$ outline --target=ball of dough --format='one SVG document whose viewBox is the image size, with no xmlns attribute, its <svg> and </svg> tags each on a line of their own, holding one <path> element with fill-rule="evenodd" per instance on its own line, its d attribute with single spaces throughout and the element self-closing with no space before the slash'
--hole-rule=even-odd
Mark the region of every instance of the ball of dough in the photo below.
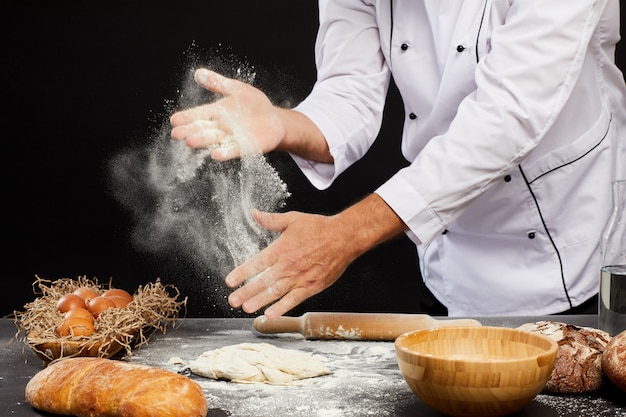
<svg viewBox="0 0 626 417">
<path fill-rule="evenodd" d="M 240 383 L 265 383 L 275 385 L 287 385 L 296 380 L 326 375 L 331 372 L 318 356 L 297 350 L 280 348 L 267 343 L 242 343 L 204 352 L 196 359 L 190 362 L 188 368 L 195 374 L 214 379 L 222 379 Z"/>
<path fill-rule="evenodd" d="M 617 387 L 626 392 L 626 329 L 612 338 L 607 345 L 602 356 L 602 369 L 604 373 Z"/>
</svg>

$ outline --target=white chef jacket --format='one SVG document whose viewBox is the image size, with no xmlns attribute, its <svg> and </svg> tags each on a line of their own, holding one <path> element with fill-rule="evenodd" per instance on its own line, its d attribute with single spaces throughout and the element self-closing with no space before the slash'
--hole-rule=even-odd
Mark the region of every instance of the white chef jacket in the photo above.
<svg viewBox="0 0 626 417">
<path fill-rule="evenodd" d="M 317 81 L 310 95 L 296 107 L 322 129 L 335 162 L 329 165 L 293 157 L 315 187 L 327 188 L 337 176 L 366 153 L 379 131 L 388 84 L 392 75 L 402 96 L 406 113 L 402 141 L 402 154 L 412 163 L 375 190 L 409 227 L 408 236 L 416 243 L 424 282 L 453 316 L 552 314 L 580 304 L 597 293 L 600 266 L 598 242 L 611 208 L 611 180 L 624 175 L 616 170 L 626 162 L 626 91 L 623 75 L 614 64 L 614 48 L 619 38 L 619 0 L 475 0 L 453 1 L 429 0 L 333 0 L 320 2 L 320 26 L 316 47 Z"/>
</svg>

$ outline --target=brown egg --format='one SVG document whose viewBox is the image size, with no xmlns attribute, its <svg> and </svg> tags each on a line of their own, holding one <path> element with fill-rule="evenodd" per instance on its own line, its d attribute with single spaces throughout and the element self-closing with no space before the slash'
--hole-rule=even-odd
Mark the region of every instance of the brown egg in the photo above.
<svg viewBox="0 0 626 417">
<path fill-rule="evenodd" d="M 56 305 L 57 310 L 61 313 L 64 313 L 72 309 L 77 308 L 86 308 L 85 301 L 81 297 L 77 295 L 72 293 L 68 293 L 60 297 Z"/>
<path fill-rule="evenodd" d="M 92 315 L 97 319 L 100 313 L 110 308 L 116 308 L 114 301 L 107 297 L 102 296 L 98 296 L 88 301 L 86 307 L 88 311 L 92 313 Z"/>
<path fill-rule="evenodd" d="M 94 320 L 94 317 L 91 312 L 89 312 L 86 308 L 82 308 L 78 307 L 67 311 L 63 316 L 65 321 L 71 318 L 80 318 L 88 320 L 92 322 L 93 324 Z"/>
<path fill-rule="evenodd" d="M 127 298 L 118 296 L 108 296 L 107 298 L 111 299 L 115 304 L 117 308 L 124 308 L 128 305 L 129 301 Z"/>
<path fill-rule="evenodd" d="M 133 297 L 131 294 L 124 290 L 120 289 L 111 289 L 104 291 L 102 295 L 106 297 L 121 297 L 127 300 L 128 302 L 133 301 Z"/>
<path fill-rule="evenodd" d="M 91 299 L 99 295 L 98 290 L 97 292 L 94 288 L 88 287 L 80 287 L 73 291 L 74 294 L 78 295 L 86 301 Z"/>
<path fill-rule="evenodd" d="M 61 337 L 70 336 L 78 337 L 79 336 L 88 336 L 94 333 L 95 329 L 93 323 L 87 319 L 79 318 L 70 318 L 63 321 L 56 329 L 56 333 Z"/>
</svg>

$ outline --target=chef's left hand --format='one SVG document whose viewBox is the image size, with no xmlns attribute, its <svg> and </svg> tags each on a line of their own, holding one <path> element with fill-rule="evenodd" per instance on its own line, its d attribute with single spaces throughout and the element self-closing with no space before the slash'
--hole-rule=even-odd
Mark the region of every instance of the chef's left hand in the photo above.
<svg viewBox="0 0 626 417">
<path fill-rule="evenodd" d="M 228 297 L 230 305 L 235 308 L 241 307 L 246 313 L 252 313 L 269 304 L 274 303 L 265 312 L 266 317 L 273 318 L 284 314 L 305 300 L 332 285 L 341 275 L 356 256 L 350 249 L 346 230 L 336 225 L 336 216 L 326 216 L 293 212 L 281 214 L 260 212 L 255 210 L 252 215 L 259 225 L 271 231 L 280 232 L 280 236 L 270 245 L 226 276 L 226 283 L 231 289 L 245 283 Z"/>
</svg>

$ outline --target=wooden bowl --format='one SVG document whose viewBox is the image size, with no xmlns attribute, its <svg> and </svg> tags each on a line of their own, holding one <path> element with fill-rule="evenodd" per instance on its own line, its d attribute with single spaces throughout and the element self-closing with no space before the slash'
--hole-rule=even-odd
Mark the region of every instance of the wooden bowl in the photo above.
<svg viewBox="0 0 626 417">
<path fill-rule="evenodd" d="M 458 327 L 413 331 L 398 337 L 395 342 L 397 361 L 405 380 L 420 400 L 439 412 L 454 416 L 502 416 L 515 412 L 531 402 L 536 395 L 540 393 L 550 376 L 554 366 L 558 346 L 556 342 L 544 336 L 514 329 L 484 326 L 480 327 Z"/>
</svg>

